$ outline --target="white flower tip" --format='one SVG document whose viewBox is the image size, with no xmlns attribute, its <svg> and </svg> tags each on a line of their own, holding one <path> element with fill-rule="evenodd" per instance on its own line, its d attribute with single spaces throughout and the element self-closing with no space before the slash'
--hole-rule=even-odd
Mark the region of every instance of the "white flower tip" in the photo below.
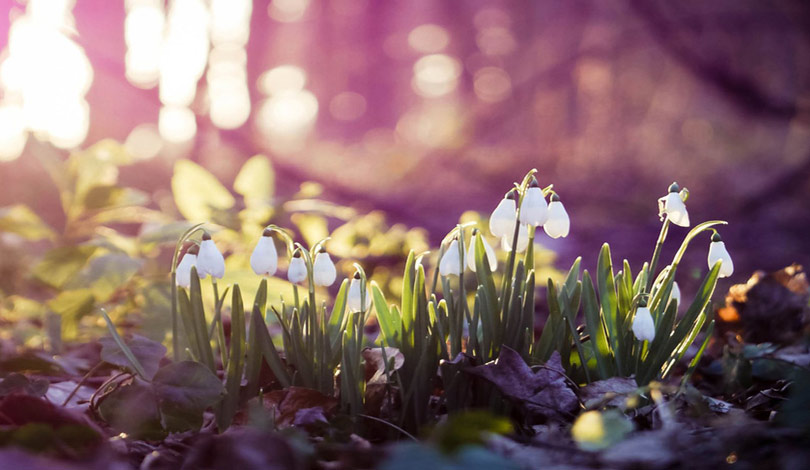
<svg viewBox="0 0 810 470">
<path fill-rule="evenodd" d="M 323 248 L 315 257 L 313 264 L 313 280 L 316 285 L 327 287 L 332 285 L 335 281 L 337 276 L 336 268 L 329 255 Z"/>
<path fill-rule="evenodd" d="M 357 274 L 352 278 L 347 295 L 347 307 L 350 312 L 364 312 L 370 307 L 370 293 L 367 286 L 365 296 L 362 295 L 361 290 L 361 280 Z"/>
<path fill-rule="evenodd" d="M 251 267 L 257 275 L 268 276 L 272 276 L 276 272 L 278 264 L 278 255 L 272 238 L 268 235 L 264 235 L 259 240 L 251 255 L 250 262 Z"/>
<path fill-rule="evenodd" d="M 215 278 L 220 279 L 224 276 L 225 268 L 224 258 L 209 235 L 205 233 L 202 240 L 197 257 L 197 269 L 201 278 L 210 275 Z"/>
<path fill-rule="evenodd" d="M 548 205 L 542 191 L 539 187 L 531 187 L 527 189 L 522 201 L 520 213 L 520 222 L 523 224 L 537 226 L 543 225 L 547 220 L 549 216 Z"/>
<path fill-rule="evenodd" d="M 636 312 L 632 326 L 633 333 L 638 340 L 652 342 L 655 336 L 655 326 L 649 308 L 645 307 L 639 307 Z"/>
<path fill-rule="evenodd" d="M 292 283 L 297 284 L 303 282 L 307 277 L 307 268 L 305 263 L 302 258 L 300 253 L 296 252 L 289 264 L 287 274 L 288 280 Z"/>
<path fill-rule="evenodd" d="M 459 255 L 459 245 L 458 240 L 454 239 L 449 245 L 442 257 L 439 264 L 439 272 L 441 276 L 457 275 L 461 275 L 462 266 L 461 259 Z"/>
</svg>

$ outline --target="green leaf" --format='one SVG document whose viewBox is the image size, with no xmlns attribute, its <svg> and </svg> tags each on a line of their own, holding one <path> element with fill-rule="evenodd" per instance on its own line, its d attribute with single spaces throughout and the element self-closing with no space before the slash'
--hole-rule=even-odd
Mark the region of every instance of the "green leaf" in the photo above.
<svg viewBox="0 0 810 470">
<path fill-rule="evenodd" d="M 601 306 L 601 317 L 605 324 L 607 335 L 607 340 L 614 354 L 614 358 L 616 365 L 616 371 L 621 377 L 625 373 L 622 354 L 620 350 L 621 344 L 621 334 L 623 330 L 623 322 L 620 321 L 617 309 L 618 300 L 614 283 L 614 276 L 612 262 L 609 245 L 606 242 L 602 247 L 598 258 L 597 273 L 597 282 Z"/>
<path fill-rule="evenodd" d="M 224 393 L 224 388 L 219 378 L 202 364 L 191 361 L 183 361 L 165 366 L 158 370 L 152 381 L 152 387 L 158 400 L 161 422 L 164 428 L 171 432 L 182 432 L 192 430 L 198 430 L 202 424 L 203 412 L 221 399 Z"/>
<path fill-rule="evenodd" d="M 130 281 L 143 265 L 143 261 L 132 258 L 125 254 L 113 253 L 92 258 L 87 264 L 75 277 L 65 284 L 65 288 L 89 287 L 99 302 L 105 302 L 120 288 Z"/>
<path fill-rule="evenodd" d="M 243 196 L 246 207 L 250 208 L 259 207 L 264 207 L 270 205 L 272 196 L 274 192 L 274 182 L 275 176 L 269 160 L 266 156 L 260 155 L 256 155 L 248 160 L 242 167 L 234 182 L 234 190 Z"/>
<path fill-rule="evenodd" d="M 583 277 L 583 306 L 586 331 L 590 337 L 590 343 L 594 353 L 600 379 L 607 379 L 612 375 L 609 364 L 611 360 L 610 353 L 605 333 L 605 326 L 603 322 L 593 285 L 590 275 L 586 271 Z"/>
<path fill-rule="evenodd" d="M 43 282 L 55 288 L 61 288 L 77 274 L 84 266 L 96 250 L 96 247 L 87 245 L 81 245 L 77 246 L 67 246 L 55 248 L 47 252 L 41 261 L 34 267 L 33 272 L 34 277 Z"/>
<path fill-rule="evenodd" d="M 85 209 L 90 210 L 97 210 L 119 208 L 129 206 L 142 206 L 148 204 L 149 200 L 149 196 L 144 192 L 130 188 L 125 188 L 113 185 L 101 185 L 91 187 L 84 195 L 82 203 Z"/>
<path fill-rule="evenodd" d="M 391 309 L 388 308 L 384 295 L 376 282 L 372 281 L 370 284 L 374 303 L 374 307 L 376 312 L 381 332 L 386 346 L 394 347 L 398 347 L 401 339 L 401 334 L 402 318 L 394 316 Z"/>
<path fill-rule="evenodd" d="M 196 342 L 199 348 L 197 355 L 197 359 L 201 361 L 207 366 L 211 372 L 215 372 L 216 368 L 207 325 L 202 298 L 200 281 L 196 271 L 196 267 L 192 267 L 190 289 L 190 300 L 189 309 L 192 322 L 193 331 L 186 331 L 187 335 L 196 334 Z"/>
<path fill-rule="evenodd" d="M 53 239 L 55 235 L 52 229 L 35 213 L 28 207 L 22 204 L 19 204 L 7 207 L 0 208 L 0 232 L 7 232 L 16 234 L 30 241 L 35 241 L 45 239 Z"/>
<path fill-rule="evenodd" d="M 290 376 L 273 343 L 266 326 L 256 305 L 251 315 L 251 331 L 256 333 L 255 339 L 256 343 L 249 346 L 254 347 L 259 349 L 279 382 L 283 388 L 289 387 L 292 383 Z"/>
<path fill-rule="evenodd" d="M 226 395 L 221 403 L 217 419 L 218 429 L 222 432 L 229 427 L 239 406 L 241 382 L 244 370 L 245 360 L 245 319 L 244 308 L 240 289 L 238 285 L 234 285 L 232 294 L 230 348 L 226 374 Z"/>
<path fill-rule="evenodd" d="M 76 338 L 78 331 L 78 323 L 81 318 L 89 313 L 93 310 L 95 303 L 94 295 L 90 289 L 76 289 L 62 292 L 47 303 L 48 307 L 55 313 L 61 316 L 62 334 L 62 339 L 67 340 L 71 340 Z"/>
<path fill-rule="evenodd" d="M 235 200 L 231 193 L 209 172 L 199 165 L 188 160 L 180 160 L 175 165 L 174 172 L 171 183 L 176 206 L 182 215 L 188 220 L 194 222 L 207 222 L 212 220 L 214 213 L 228 210 L 235 204 Z"/>
<path fill-rule="evenodd" d="M 100 309 L 102 315 L 105 320 L 112 337 L 112 338 L 120 351 L 126 359 L 126 366 L 138 374 L 143 379 L 148 380 L 147 374 L 140 362 L 128 345 L 124 341 L 118 333 L 115 326 L 104 309 Z M 108 354 L 107 359 L 116 360 L 115 354 Z M 165 355 L 165 350 L 163 352 Z"/>
</svg>

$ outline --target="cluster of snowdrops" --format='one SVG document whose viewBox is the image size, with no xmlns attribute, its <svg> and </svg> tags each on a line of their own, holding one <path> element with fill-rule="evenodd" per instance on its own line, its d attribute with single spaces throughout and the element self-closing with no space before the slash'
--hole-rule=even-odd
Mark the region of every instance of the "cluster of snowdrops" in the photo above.
<svg viewBox="0 0 810 470">
<path fill-rule="evenodd" d="M 525 251 L 537 228 L 542 226 L 547 235 L 553 238 L 565 237 L 569 234 L 570 224 L 569 216 L 558 195 L 551 187 L 541 188 L 533 175 L 522 197 L 517 186 L 506 193 L 488 218 L 491 235 L 500 240 L 502 249 L 507 252 L 513 251 L 513 240 L 517 241 L 514 252 L 521 253 Z M 308 281 L 311 285 L 329 287 L 336 281 L 338 272 L 323 239 L 311 251 L 294 242 L 285 230 L 276 226 L 268 226 L 258 240 L 250 258 L 250 266 L 258 276 L 274 276 L 280 262 L 273 235 L 277 235 L 285 243 L 290 260 L 287 270 L 287 279 L 294 285 L 301 285 Z M 201 279 L 211 276 L 213 280 L 223 278 L 225 271 L 224 257 L 208 232 L 203 232 L 200 244 L 191 244 L 176 267 L 176 285 L 189 289 L 193 267 Z M 467 268 L 476 272 L 476 245 L 474 241 L 478 230 L 474 227 L 469 244 L 455 235 L 444 248 L 437 268 L 441 276 L 458 276 Z M 672 183 L 667 195 L 659 199 L 659 214 L 666 227 L 669 223 L 688 228 L 690 223 L 685 203 L 689 192 Z M 652 342 L 656 329 L 646 298 L 639 301 L 632 323 L 632 330 L 637 340 Z M 708 265 L 710 269 L 720 262 L 719 277 L 727 277 L 733 273 L 733 262 L 719 234 L 712 228 L 713 233 L 708 252 Z M 360 273 L 356 271 L 350 282 L 346 301 L 349 312 L 367 311 L 372 296 L 363 291 Z M 491 245 L 482 237 L 485 256 L 493 273 L 497 267 L 497 257 Z M 671 298 L 680 301 L 680 291 L 676 281 L 672 288 Z"/>
</svg>

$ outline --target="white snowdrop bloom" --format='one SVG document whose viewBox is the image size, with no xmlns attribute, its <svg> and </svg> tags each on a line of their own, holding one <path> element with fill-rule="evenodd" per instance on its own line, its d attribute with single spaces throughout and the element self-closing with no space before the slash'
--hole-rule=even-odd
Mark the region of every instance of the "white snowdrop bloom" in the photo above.
<svg viewBox="0 0 810 470">
<path fill-rule="evenodd" d="M 453 239 L 444 253 L 439 264 L 439 272 L 441 276 L 460 275 L 462 268 L 462 263 L 459 251 L 459 243 L 457 239 Z"/>
<path fill-rule="evenodd" d="M 673 223 L 679 226 L 686 227 L 690 226 L 689 216 L 685 205 L 679 193 L 680 189 L 676 182 L 669 186 L 669 193 L 663 199 L 663 214 Z"/>
<path fill-rule="evenodd" d="M 278 264 L 278 254 L 272 236 L 272 231 L 266 228 L 253 251 L 250 260 L 250 266 L 257 275 L 268 276 L 272 276 L 276 272 Z"/>
<path fill-rule="evenodd" d="M 349 289 L 347 295 L 347 306 L 349 312 L 364 312 L 369 308 L 370 300 L 370 293 L 367 289 L 363 300 L 361 293 L 361 283 L 362 283 L 359 272 L 354 274 L 354 276 L 350 282 Z"/>
<path fill-rule="evenodd" d="M 313 278 L 315 285 L 324 286 L 330 286 L 335 282 L 337 274 L 336 268 L 329 255 L 322 246 L 314 258 L 313 267 Z"/>
<path fill-rule="evenodd" d="M 517 244 L 517 252 L 520 253 L 524 252 L 527 248 L 529 243 L 528 231 L 528 227 L 526 225 L 520 224 L 518 239 Z M 501 242 L 501 246 L 503 250 L 509 252 L 512 248 L 512 242 L 515 233 L 511 232 L 502 238 Z"/>
<path fill-rule="evenodd" d="M 472 272 L 476 272 L 476 262 L 475 260 L 477 255 L 476 236 L 479 230 L 474 228 L 467 253 L 467 264 Z M 492 272 L 496 271 L 497 267 L 497 259 L 493 248 L 489 244 L 486 239 L 482 236 L 482 241 L 489 265 Z"/>
<path fill-rule="evenodd" d="M 205 275 L 210 275 L 214 278 L 220 279 L 224 276 L 225 268 L 225 264 L 223 256 L 208 233 L 204 231 L 202 240 L 197 257 L 197 270 L 201 277 L 205 277 Z"/>
<path fill-rule="evenodd" d="M 570 229 L 570 219 L 567 212 L 560 200 L 559 196 L 556 193 L 551 195 L 551 201 L 548 207 L 548 218 L 544 225 L 544 229 L 548 236 L 552 238 L 566 237 L 569 233 Z"/>
<path fill-rule="evenodd" d="M 719 272 L 719 278 L 732 276 L 734 269 L 734 264 L 719 234 L 715 233 L 712 238 L 708 254 L 708 265 L 710 270 L 718 260 L 722 262 Z"/>
<path fill-rule="evenodd" d="M 305 261 L 304 261 L 300 252 L 296 250 L 291 259 L 288 267 L 287 276 L 289 281 L 294 284 L 298 284 L 307 279 L 307 267 Z"/>
<path fill-rule="evenodd" d="M 510 234 L 513 232 L 516 221 L 517 206 L 516 203 L 516 191 L 511 189 L 500 202 L 490 216 L 489 224 L 490 230 L 493 236 L 500 238 L 508 233 Z"/>
<path fill-rule="evenodd" d="M 182 258 L 176 269 L 176 284 L 181 287 L 189 288 L 191 280 L 191 268 L 196 266 L 197 259 L 197 255 L 199 251 L 199 247 L 196 245 L 192 245 L 187 251 Z M 202 279 L 206 276 L 202 275 Z"/>
<path fill-rule="evenodd" d="M 548 205 L 536 179 L 533 177 L 529 187 L 526 191 L 521 203 L 520 210 L 520 223 L 528 225 L 539 226 L 543 225 L 547 221 L 549 214 Z"/>
<path fill-rule="evenodd" d="M 681 304 L 681 292 L 679 286 L 677 282 L 673 282 L 673 284 L 670 297 L 671 300 L 675 300 L 679 307 Z"/>
<path fill-rule="evenodd" d="M 647 341 L 652 342 L 655 336 L 655 325 L 649 308 L 646 305 L 638 307 L 635 315 L 632 326 L 633 333 L 638 340 Z"/>
</svg>

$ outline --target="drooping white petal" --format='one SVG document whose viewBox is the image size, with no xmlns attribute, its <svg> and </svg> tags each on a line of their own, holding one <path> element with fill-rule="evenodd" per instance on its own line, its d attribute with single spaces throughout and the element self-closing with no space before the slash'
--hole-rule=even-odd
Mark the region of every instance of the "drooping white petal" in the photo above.
<svg viewBox="0 0 810 470">
<path fill-rule="evenodd" d="M 528 246 L 529 242 L 528 233 L 528 229 L 526 225 L 520 224 L 517 246 L 517 252 L 520 253 L 524 252 Z M 502 238 L 501 243 L 502 249 L 507 252 L 511 251 L 514 234 L 515 233 L 511 232 Z"/>
<path fill-rule="evenodd" d="M 336 279 L 337 273 L 336 268 L 328 253 L 324 251 L 316 254 L 313 264 L 313 279 L 315 284 L 321 286 L 329 286 L 333 284 Z"/>
<path fill-rule="evenodd" d="M 732 276 L 734 269 L 734 265 L 729 253 L 728 252 L 723 241 L 713 241 L 710 245 L 708 256 L 708 265 L 710 270 L 718 260 L 722 262 L 718 276 L 722 278 Z"/>
<path fill-rule="evenodd" d="M 472 272 L 476 272 L 476 263 L 475 259 L 477 255 L 477 246 L 475 243 L 476 238 L 473 235 L 470 240 L 469 248 L 467 254 L 467 264 Z M 486 239 L 482 237 L 482 241 L 488 262 L 490 267 L 490 271 L 494 272 L 497 268 L 497 259 L 493 248 L 489 244 Z"/>
<path fill-rule="evenodd" d="M 503 198 L 490 216 L 489 225 L 492 235 L 498 238 L 502 237 L 508 233 L 512 233 L 516 219 L 516 214 L 517 210 L 516 203 L 513 199 Z"/>
<path fill-rule="evenodd" d="M 250 262 L 251 267 L 257 275 L 272 276 L 276 272 L 278 264 L 278 255 L 272 237 L 268 236 L 262 236 L 259 240 L 251 255 Z"/>
<path fill-rule="evenodd" d="M 570 229 L 570 219 L 566 210 L 561 202 L 557 200 L 550 203 L 548 209 L 549 216 L 544 225 L 544 229 L 548 236 L 552 238 L 566 237 L 569 233 Z"/>
<path fill-rule="evenodd" d="M 290 261 L 288 268 L 287 275 L 289 281 L 294 284 L 302 283 L 303 281 L 307 279 L 307 269 L 306 264 L 301 256 L 294 256 Z"/>
<path fill-rule="evenodd" d="M 370 302 L 370 293 L 367 287 L 365 296 L 361 296 L 361 279 L 355 278 L 351 279 L 347 296 L 347 307 L 350 312 L 363 312 L 368 309 Z"/>
<path fill-rule="evenodd" d="M 685 205 L 678 192 L 673 191 L 667 194 L 664 204 L 664 210 L 669 220 L 676 225 L 684 227 L 688 227 L 690 225 L 689 216 Z"/>
<path fill-rule="evenodd" d="M 191 268 L 195 266 L 197 261 L 197 256 L 187 252 L 182 258 L 176 269 L 176 284 L 181 287 L 189 288 L 191 280 Z"/>
<path fill-rule="evenodd" d="M 201 277 L 205 275 L 210 275 L 215 278 L 220 279 L 224 276 L 225 268 L 224 258 L 212 239 L 203 239 L 200 245 L 199 253 L 197 256 L 197 269 Z"/>
<path fill-rule="evenodd" d="M 441 276 L 460 275 L 462 268 L 462 264 L 459 251 L 459 245 L 458 240 L 452 240 L 442 257 L 439 264 L 439 272 Z"/>
<path fill-rule="evenodd" d="M 638 340 L 647 341 L 653 341 L 655 334 L 655 325 L 649 308 L 645 307 L 639 307 L 636 312 L 632 326 L 633 333 Z"/>
<path fill-rule="evenodd" d="M 673 282 L 672 291 L 671 289 L 670 299 L 676 301 L 679 307 L 681 304 L 681 292 L 679 286 L 677 282 Z"/>
<path fill-rule="evenodd" d="M 544 224 L 548 218 L 548 205 L 546 201 L 541 188 L 537 187 L 529 187 L 526 192 L 521 203 L 520 216 L 520 223 L 528 225 L 539 226 Z"/>
</svg>

